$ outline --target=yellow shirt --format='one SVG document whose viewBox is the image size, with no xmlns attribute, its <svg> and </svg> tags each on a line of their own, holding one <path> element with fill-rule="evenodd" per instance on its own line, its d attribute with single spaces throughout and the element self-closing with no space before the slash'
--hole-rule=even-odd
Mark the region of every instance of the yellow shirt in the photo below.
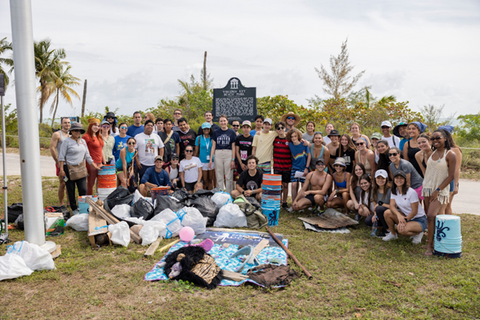
<svg viewBox="0 0 480 320">
<path fill-rule="evenodd" d="M 274 131 L 270 131 L 267 135 L 262 131 L 261 135 L 255 134 L 252 146 L 256 148 L 256 152 L 255 156 L 259 159 L 259 164 L 272 161 L 273 153 L 273 142 L 278 134 Z"/>
</svg>

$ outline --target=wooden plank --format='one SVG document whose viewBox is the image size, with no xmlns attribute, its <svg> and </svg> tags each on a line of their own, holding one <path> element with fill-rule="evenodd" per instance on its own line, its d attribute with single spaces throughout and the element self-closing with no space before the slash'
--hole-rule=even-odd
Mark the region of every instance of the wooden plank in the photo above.
<svg viewBox="0 0 480 320">
<path fill-rule="evenodd" d="M 61 255 L 61 245 L 56 245 L 56 249 L 52 252 L 50 253 L 53 259 L 55 259 Z"/>
<path fill-rule="evenodd" d="M 250 259 L 247 263 L 249 264 L 253 264 L 254 260 L 259 253 L 266 247 L 268 246 L 270 240 L 264 239 L 257 244 L 253 250 L 253 251 L 252 255 Z"/>
<path fill-rule="evenodd" d="M 161 252 L 167 249 L 168 249 L 177 243 L 181 241 L 180 240 L 179 238 L 178 240 L 176 240 L 170 243 L 159 249 L 159 252 Z"/>
<path fill-rule="evenodd" d="M 96 213 L 106 220 L 109 224 L 116 224 L 120 221 L 119 220 L 102 208 L 97 204 L 90 198 L 87 198 L 87 203 L 94 209 Z M 130 229 L 130 235 L 132 240 L 136 243 L 141 243 L 141 238 L 132 231 Z"/>
<path fill-rule="evenodd" d="M 225 278 L 234 281 L 238 282 L 241 281 L 248 279 L 248 276 L 235 272 L 223 269 L 222 270 L 224 279 Z"/>
<path fill-rule="evenodd" d="M 164 237 L 160 237 L 152 243 L 146 251 L 144 255 L 145 257 L 152 256 L 156 251 L 160 243 L 163 238 Z"/>
</svg>

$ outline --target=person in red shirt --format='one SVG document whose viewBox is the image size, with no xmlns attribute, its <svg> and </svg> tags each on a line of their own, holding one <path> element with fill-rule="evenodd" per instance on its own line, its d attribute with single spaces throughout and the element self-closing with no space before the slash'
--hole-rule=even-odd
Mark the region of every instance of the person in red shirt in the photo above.
<svg viewBox="0 0 480 320">
<path fill-rule="evenodd" d="M 274 173 L 282 176 L 282 206 L 286 211 L 288 208 L 287 204 L 288 192 L 288 184 L 290 183 L 291 175 L 292 159 L 292 155 L 289 147 L 289 143 L 286 137 L 285 130 L 286 126 L 285 122 L 281 121 L 275 124 L 275 130 L 278 136 L 274 139 L 273 146 L 273 160 Z"/>
<path fill-rule="evenodd" d="M 86 134 L 84 134 L 83 138 L 86 143 L 89 150 L 90 155 L 96 165 L 100 165 L 105 163 L 103 152 L 103 148 L 104 144 L 103 140 L 99 133 L 100 125 L 100 120 L 93 118 L 89 120 L 89 125 Z M 98 174 L 98 170 L 93 167 L 87 163 L 86 165 L 88 173 L 87 184 L 87 195 L 93 195 L 93 187 L 97 179 Z"/>
</svg>

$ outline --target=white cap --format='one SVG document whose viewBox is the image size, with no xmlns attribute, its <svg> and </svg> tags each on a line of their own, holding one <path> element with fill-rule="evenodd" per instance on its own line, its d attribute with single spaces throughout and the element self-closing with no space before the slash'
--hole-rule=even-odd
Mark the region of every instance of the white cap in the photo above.
<svg viewBox="0 0 480 320">
<path fill-rule="evenodd" d="M 392 126 L 391 122 L 387 120 L 388 121 L 384 121 L 381 123 L 381 127 L 386 126 L 390 128 L 392 128 Z"/>
<path fill-rule="evenodd" d="M 379 177 L 380 176 L 381 176 L 386 179 L 388 178 L 388 174 L 386 170 L 380 169 L 378 170 L 376 170 L 375 174 L 375 178 Z"/>
<path fill-rule="evenodd" d="M 270 124 L 271 126 L 273 123 L 272 119 L 268 118 L 267 117 L 264 121 L 264 124 L 266 122 Z"/>
</svg>

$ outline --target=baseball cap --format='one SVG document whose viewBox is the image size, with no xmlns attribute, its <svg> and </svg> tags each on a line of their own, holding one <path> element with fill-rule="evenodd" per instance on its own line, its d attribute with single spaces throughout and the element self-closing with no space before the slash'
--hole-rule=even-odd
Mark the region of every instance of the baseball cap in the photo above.
<svg viewBox="0 0 480 320">
<path fill-rule="evenodd" d="M 211 124 L 207 122 L 204 122 L 201 127 L 203 129 L 209 129 L 211 128 Z"/>
<path fill-rule="evenodd" d="M 106 124 L 110 125 L 110 121 L 109 123 L 106 119 L 102 121 L 101 124 L 101 125 Z"/>
<path fill-rule="evenodd" d="M 155 157 L 155 161 L 160 160 L 163 162 L 163 157 L 159 155 Z"/>
<path fill-rule="evenodd" d="M 397 171 L 394 175 L 394 179 L 396 176 L 402 176 L 405 180 L 406 178 L 407 177 L 405 172 L 401 171 Z"/>
<path fill-rule="evenodd" d="M 387 121 L 384 121 L 381 123 L 381 127 L 386 126 L 390 128 L 392 128 L 392 125 L 390 121 L 386 120 Z"/>
<path fill-rule="evenodd" d="M 380 140 L 384 137 L 380 134 L 381 133 L 375 132 L 371 135 L 371 139 L 375 139 Z"/>
<path fill-rule="evenodd" d="M 177 158 L 175 159 L 179 159 L 179 155 L 176 153 L 172 153 L 171 158 L 172 159 Z"/>
<path fill-rule="evenodd" d="M 242 128 L 243 126 L 247 126 L 251 127 L 251 122 L 247 120 L 246 120 L 242 122 Z"/>
<path fill-rule="evenodd" d="M 340 136 L 340 135 L 339 131 L 334 129 L 333 131 L 332 129 L 328 135 L 328 137 L 333 136 Z"/>
<path fill-rule="evenodd" d="M 375 174 L 375 178 L 379 177 L 380 176 L 386 179 L 388 177 L 388 173 L 383 169 L 380 169 L 376 171 Z"/>
<path fill-rule="evenodd" d="M 270 124 L 271 126 L 273 123 L 272 119 L 268 118 L 267 117 L 264 121 L 264 124 L 266 122 Z"/>
<path fill-rule="evenodd" d="M 323 164 L 325 164 L 325 162 L 323 158 L 318 158 L 315 163 L 318 164 L 320 162 Z"/>
</svg>

